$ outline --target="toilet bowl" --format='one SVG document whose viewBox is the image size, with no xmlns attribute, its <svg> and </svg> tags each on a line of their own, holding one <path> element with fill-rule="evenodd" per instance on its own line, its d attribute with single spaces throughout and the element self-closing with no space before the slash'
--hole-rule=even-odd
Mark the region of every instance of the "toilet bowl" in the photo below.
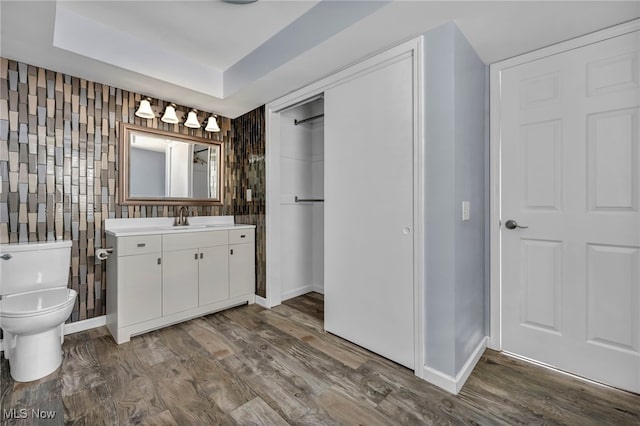
<svg viewBox="0 0 640 426">
<path fill-rule="evenodd" d="M 4 355 L 9 361 L 11 377 L 15 380 L 21 382 L 36 380 L 53 372 L 61 365 L 62 355 L 63 325 L 71 313 L 77 296 L 76 291 L 66 287 L 68 278 L 71 241 L 0 245 L 0 327 L 3 331 L 2 347 Z"/>
</svg>

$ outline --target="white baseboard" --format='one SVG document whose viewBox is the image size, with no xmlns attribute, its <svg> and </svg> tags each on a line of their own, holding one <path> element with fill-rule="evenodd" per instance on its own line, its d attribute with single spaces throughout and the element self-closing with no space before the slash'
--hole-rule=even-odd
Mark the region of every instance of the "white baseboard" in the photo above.
<svg viewBox="0 0 640 426">
<path fill-rule="evenodd" d="M 96 317 L 85 320 L 64 324 L 64 334 L 66 335 L 88 330 L 106 325 L 106 316 L 102 316 Z"/>
<path fill-rule="evenodd" d="M 315 291 L 313 285 L 306 285 L 308 286 L 301 287 L 282 293 L 281 298 L 282 302 L 283 301 L 314 291 Z"/>
<path fill-rule="evenodd" d="M 472 372 L 475 366 L 484 352 L 487 346 L 487 337 L 484 337 L 455 377 L 454 377 L 424 365 L 424 370 L 423 379 L 453 394 L 457 395 Z"/>
<path fill-rule="evenodd" d="M 263 307 L 268 308 L 266 298 L 260 297 L 262 296 L 255 295 L 255 303 Z"/>
<path fill-rule="evenodd" d="M 322 294 L 324 294 L 324 286 L 322 285 L 313 285 L 312 287 L 312 291 Z"/>
</svg>

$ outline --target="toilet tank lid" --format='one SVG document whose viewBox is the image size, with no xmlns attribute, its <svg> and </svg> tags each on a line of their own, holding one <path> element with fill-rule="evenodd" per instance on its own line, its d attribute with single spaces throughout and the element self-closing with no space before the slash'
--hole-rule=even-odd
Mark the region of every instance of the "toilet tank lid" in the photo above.
<svg viewBox="0 0 640 426">
<path fill-rule="evenodd" d="M 0 244 L 0 252 L 11 252 L 30 251 L 37 250 L 58 249 L 72 246 L 72 240 L 58 240 L 56 241 L 30 242 L 24 243 Z"/>
</svg>

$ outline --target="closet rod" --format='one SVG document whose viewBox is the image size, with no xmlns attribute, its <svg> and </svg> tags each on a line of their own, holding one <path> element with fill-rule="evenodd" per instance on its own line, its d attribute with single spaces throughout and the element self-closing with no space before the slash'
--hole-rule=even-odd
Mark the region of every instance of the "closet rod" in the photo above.
<svg viewBox="0 0 640 426">
<path fill-rule="evenodd" d="M 304 119 L 300 120 L 294 119 L 294 125 L 296 125 L 296 126 L 305 122 L 309 121 L 322 117 L 324 117 L 324 114 L 320 114 Z"/>
<path fill-rule="evenodd" d="M 295 196 L 295 199 L 294 199 L 296 203 L 301 202 L 324 202 L 324 199 L 302 199 L 297 196 Z"/>
</svg>

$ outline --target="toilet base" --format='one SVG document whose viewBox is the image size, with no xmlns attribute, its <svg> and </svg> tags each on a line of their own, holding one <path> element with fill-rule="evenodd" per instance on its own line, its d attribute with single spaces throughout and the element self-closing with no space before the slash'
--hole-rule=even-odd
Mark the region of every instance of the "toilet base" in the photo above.
<svg viewBox="0 0 640 426">
<path fill-rule="evenodd" d="M 11 377 L 18 382 L 27 382 L 37 380 L 50 374 L 59 368 L 62 362 L 61 334 L 62 330 L 62 326 L 57 326 L 52 329 L 39 333 L 28 335 L 10 335 L 9 361 Z"/>
</svg>

